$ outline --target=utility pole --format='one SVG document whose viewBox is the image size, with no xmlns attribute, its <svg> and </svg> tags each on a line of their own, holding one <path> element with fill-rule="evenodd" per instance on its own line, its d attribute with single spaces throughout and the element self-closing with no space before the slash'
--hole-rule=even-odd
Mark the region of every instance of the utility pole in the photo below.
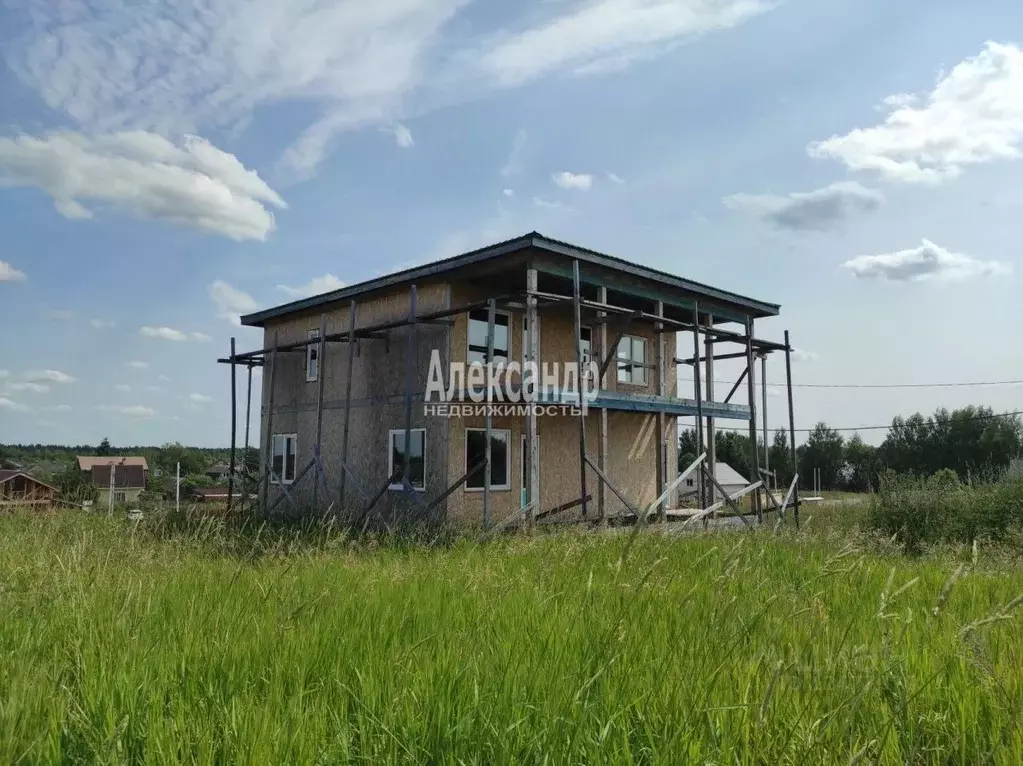
<svg viewBox="0 0 1023 766">
<path fill-rule="evenodd" d="M 112 460 L 110 464 L 110 470 L 108 494 L 108 515 L 113 515 L 115 480 L 115 464 Z"/>
<path fill-rule="evenodd" d="M 180 485 L 181 481 L 180 474 L 180 461 L 176 465 L 176 473 L 175 496 L 176 513 L 180 514 Z"/>
</svg>

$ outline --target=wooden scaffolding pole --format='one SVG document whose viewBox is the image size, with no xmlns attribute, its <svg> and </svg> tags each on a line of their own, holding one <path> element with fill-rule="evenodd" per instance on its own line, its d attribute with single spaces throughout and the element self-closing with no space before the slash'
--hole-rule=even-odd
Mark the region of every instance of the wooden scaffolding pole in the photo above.
<svg viewBox="0 0 1023 766">
<path fill-rule="evenodd" d="M 598 430 L 598 465 L 601 471 L 607 474 L 609 470 L 608 465 L 608 410 L 603 406 L 599 411 Z M 598 312 L 600 320 L 598 329 L 599 339 L 600 359 L 609 358 L 611 351 L 608 347 L 608 329 L 606 320 L 607 312 Z M 607 513 L 606 500 L 606 486 L 601 480 L 597 487 L 598 518 L 601 524 L 605 523 Z M 604 367 L 597 385 L 600 390 L 607 390 L 608 386 L 607 367 Z M 607 287 L 602 285 L 598 289 L 598 301 L 603 304 L 607 303 Z"/>
<path fill-rule="evenodd" d="M 275 383 L 277 368 L 277 349 L 279 341 L 279 331 L 274 330 L 273 343 L 270 355 L 270 367 L 265 442 L 265 457 L 261 456 L 262 470 L 263 475 L 261 499 L 261 507 L 264 514 L 267 512 L 269 491 L 269 487 L 272 478 L 273 452 L 273 426 Z"/>
<path fill-rule="evenodd" d="M 767 407 L 768 403 L 767 380 L 767 353 L 761 354 L 761 402 L 762 406 L 761 415 L 764 450 L 764 471 L 768 474 L 765 478 L 765 488 L 770 487 L 770 445 L 768 439 L 768 422 Z"/>
<path fill-rule="evenodd" d="M 753 319 L 747 316 L 746 323 L 746 349 L 748 373 L 747 378 L 747 386 L 749 405 L 749 432 L 750 446 L 749 463 L 751 482 L 756 481 L 759 477 L 759 453 L 757 443 L 756 398 L 755 363 L 752 340 L 753 336 Z M 758 523 L 763 521 L 760 493 L 758 488 L 751 498 L 753 509 L 757 513 Z"/>
<path fill-rule="evenodd" d="M 339 507 L 343 512 L 345 508 L 345 502 L 346 482 L 348 470 L 347 466 L 351 408 L 353 375 L 356 342 L 355 333 L 357 304 L 353 299 L 350 303 L 348 326 L 348 339 L 344 417 L 341 453 L 342 472 L 339 481 Z M 392 448 L 388 444 L 388 449 Z"/>
<path fill-rule="evenodd" d="M 326 314 L 322 312 L 320 320 L 319 337 L 320 341 L 317 350 L 316 368 L 318 389 L 317 390 L 317 402 L 315 436 L 315 441 L 313 454 L 316 461 L 316 471 L 313 484 L 313 509 L 319 509 L 319 488 L 322 478 L 320 456 L 322 436 L 323 411 L 325 376 L 325 358 L 327 327 L 327 319 Z"/>
<path fill-rule="evenodd" d="M 788 405 L 790 449 L 791 463 L 794 480 L 793 513 L 797 529 L 799 525 L 799 516 L 800 508 L 798 482 L 798 457 L 795 440 L 793 397 L 793 392 L 791 366 L 791 348 L 789 340 L 789 330 L 784 331 L 786 370 L 786 381 Z"/>
<path fill-rule="evenodd" d="M 485 457 L 483 499 L 483 525 L 485 530 L 489 530 L 491 523 L 492 443 L 492 376 L 495 340 L 496 302 L 492 297 L 488 302 L 487 348 L 486 369 L 487 393 L 485 401 L 486 410 L 484 427 L 485 437 Z"/>
<path fill-rule="evenodd" d="M 658 497 L 664 493 L 667 485 L 668 465 L 667 467 L 666 416 L 663 410 L 656 412 L 657 446 L 656 483 Z M 655 322 L 656 347 L 657 395 L 662 398 L 667 397 L 667 362 L 666 339 L 663 322 Z M 660 504 L 657 510 L 657 520 L 664 523 L 667 519 L 666 512 L 667 501 Z M 655 312 L 658 317 L 664 317 L 664 305 L 662 301 L 657 301 Z"/>
<path fill-rule="evenodd" d="M 583 387 L 581 377 L 583 373 L 583 354 L 581 340 L 581 294 L 579 261 L 573 260 L 573 300 L 574 322 L 574 338 L 577 366 L 577 376 L 579 419 L 579 461 L 581 496 L 581 512 L 584 519 L 588 517 L 587 482 L 586 469 L 587 465 L 586 456 L 587 452 L 586 437 L 586 410 L 583 397 Z"/>
<path fill-rule="evenodd" d="M 531 385 L 534 393 L 533 401 L 527 401 L 526 422 L 527 483 L 529 488 L 527 502 L 528 513 L 527 526 L 531 529 L 539 512 L 540 496 L 540 459 L 536 410 L 539 405 L 536 399 L 535 393 L 539 390 L 539 371 L 540 357 L 539 322 L 536 293 L 538 288 L 538 272 L 531 264 L 527 271 L 527 311 L 526 315 L 527 331 L 527 362 L 533 362 Z"/>
<path fill-rule="evenodd" d="M 229 458 L 229 473 L 227 507 L 228 514 L 232 509 L 234 497 L 234 484 L 236 453 L 237 416 L 237 395 L 236 374 L 237 368 L 236 359 L 236 338 L 232 336 L 230 340 L 231 360 L 230 370 L 231 386 L 231 436 Z"/>
<path fill-rule="evenodd" d="M 696 429 L 697 451 L 701 452 L 705 451 L 703 428 L 703 402 L 700 365 L 699 306 L 695 301 L 693 307 L 693 344 L 695 361 L 693 365 L 694 373 L 694 394 L 696 405 Z M 700 508 L 706 507 L 706 484 L 702 471 L 697 482 L 698 503 Z"/>
<path fill-rule="evenodd" d="M 715 401 L 713 336 L 709 331 L 705 336 L 705 352 L 706 356 L 705 375 L 706 384 L 705 389 L 705 396 L 708 402 Z M 697 449 L 705 449 L 707 454 L 707 469 L 712 477 L 716 479 L 716 419 L 709 415 L 706 419 L 706 445 Z M 709 504 L 716 502 L 717 491 L 712 481 L 708 491 Z M 709 315 L 705 318 L 705 326 L 713 330 L 713 317 Z"/>
<path fill-rule="evenodd" d="M 415 375 L 417 346 L 418 326 L 416 322 L 418 297 L 417 296 L 417 287 L 414 283 L 410 288 L 410 302 L 409 317 L 412 323 L 408 331 L 406 351 L 406 362 L 404 404 L 405 425 L 404 432 L 404 457 L 402 471 L 402 483 L 407 492 L 410 482 L 411 424 L 412 416 L 412 387 Z"/>
</svg>

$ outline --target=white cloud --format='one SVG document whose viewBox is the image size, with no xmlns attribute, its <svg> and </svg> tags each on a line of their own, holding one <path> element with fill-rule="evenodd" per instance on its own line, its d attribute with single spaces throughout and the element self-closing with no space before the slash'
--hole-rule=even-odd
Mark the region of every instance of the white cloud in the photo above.
<svg viewBox="0 0 1023 766">
<path fill-rule="evenodd" d="M 99 405 L 96 409 L 102 412 L 141 418 L 151 417 L 157 414 L 153 408 L 147 406 L 137 405 L 122 406 L 118 405 Z"/>
<path fill-rule="evenodd" d="M 938 81 L 934 89 L 916 106 L 917 101 L 906 94 L 897 94 L 885 100 L 891 109 L 883 124 L 866 129 L 858 128 L 844 135 L 811 144 L 808 149 L 811 156 L 837 159 L 853 170 L 873 171 L 890 180 L 914 183 L 938 183 L 959 176 L 966 166 L 1019 158 L 1023 142 L 1023 50 L 1016 46 L 988 42 L 977 57 L 962 61 Z"/>
<path fill-rule="evenodd" d="M 503 196 L 510 198 L 514 196 L 514 190 L 510 188 L 505 188 L 502 192 Z"/>
<path fill-rule="evenodd" d="M 504 165 L 498 173 L 503 177 L 510 177 L 518 174 L 522 172 L 522 155 L 528 139 L 528 132 L 524 129 L 520 128 L 515 135 L 509 155 Z"/>
<path fill-rule="evenodd" d="M 209 335 L 199 332 L 186 333 L 176 329 L 164 326 L 143 326 L 140 331 L 143 336 L 162 339 L 177 342 L 184 342 L 188 341 L 205 342 L 212 340 Z"/>
<path fill-rule="evenodd" d="M 165 382 L 172 382 L 170 377 L 162 374 L 158 376 L 158 380 Z"/>
<path fill-rule="evenodd" d="M 981 260 L 971 256 L 948 251 L 925 238 L 919 247 L 887 254 L 858 256 L 844 263 L 842 267 L 858 278 L 875 279 L 879 278 L 895 281 L 926 281 L 930 280 L 955 281 L 978 277 L 1012 273 L 1011 265 L 998 262 Z"/>
<path fill-rule="evenodd" d="M 791 353 L 793 360 L 801 362 L 815 362 L 819 361 L 819 355 L 815 352 L 793 347 Z"/>
<path fill-rule="evenodd" d="M 256 301 L 247 293 L 233 287 L 221 280 L 216 280 L 209 287 L 209 294 L 217 308 L 217 316 L 228 321 L 233 325 L 240 326 L 240 315 L 255 311 L 257 307 Z"/>
<path fill-rule="evenodd" d="M 197 393 L 191 393 L 189 396 L 189 400 L 194 403 L 199 404 L 203 404 L 212 402 L 213 400 L 211 397 Z"/>
<path fill-rule="evenodd" d="M 635 61 L 649 58 L 715 30 L 736 26 L 752 16 L 768 10 L 777 3 L 766 0 L 701 0 L 697 2 L 681 2 L 677 0 L 594 0 L 580 3 L 550 3 L 555 13 L 543 21 L 518 33 L 498 35 L 479 48 L 478 65 L 499 86 L 519 85 L 543 75 L 565 71 L 587 74 L 625 67 Z"/>
<path fill-rule="evenodd" d="M 116 327 L 116 322 L 110 320 L 106 320 L 98 318 L 91 318 L 89 321 L 90 326 L 96 329 L 108 329 Z"/>
<path fill-rule="evenodd" d="M 190 136 L 179 146 L 152 132 L 136 131 L 90 136 L 72 132 L 56 132 L 40 138 L 23 134 L 13 138 L 0 137 L 0 184 L 39 187 L 53 198 L 61 215 L 82 218 L 80 200 L 109 205 L 132 213 L 217 234 L 237 240 L 264 240 L 275 227 L 273 214 L 262 203 L 284 209 L 286 203 L 254 171 L 246 169 L 234 155 L 222 151 L 200 137 Z"/>
<path fill-rule="evenodd" d="M 74 409 L 70 405 L 64 404 L 59 405 L 42 407 L 41 406 L 40 411 L 46 412 L 63 413 L 70 412 Z"/>
<path fill-rule="evenodd" d="M 304 285 L 293 287 L 282 285 L 278 285 L 279 290 L 294 298 L 302 298 L 334 291 L 342 288 L 346 285 L 341 279 L 329 273 L 314 278 Z"/>
<path fill-rule="evenodd" d="M 0 397 L 0 410 L 6 410 L 16 412 L 28 412 L 29 408 L 25 405 L 11 400 L 11 399 L 4 397 Z"/>
<path fill-rule="evenodd" d="M 833 228 L 854 215 L 876 211 L 884 202 L 884 196 L 878 191 L 866 188 L 855 182 L 842 182 L 809 192 L 797 192 L 782 196 L 769 194 L 758 195 L 738 194 L 723 198 L 723 203 L 731 209 L 747 212 L 778 227 L 799 230 L 825 230 Z"/>
<path fill-rule="evenodd" d="M 150 365 L 147 362 L 134 360 L 136 361 L 130 361 L 125 363 L 125 366 L 131 369 L 139 370 L 143 370 L 148 369 Z"/>
<path fill-rule="evenodd" d="M 555 174 L 553 177 L 554 183 L 565 189 L 588 191 L 592 186 L 595 178 L 589 174 L 575 174 L 571 172 L 565 171 Z"/>
<path fill-rule="evenodd" d="M 44 315 L 48 318 L 57 321 L 73 321 L 76 317 L 75 313 L 68 309 L 44 309 Z"/>
<path fill-rule="evenodd" d="M 20 393 L 25 392 L 37 394 L 46 394 L 50 392 L 49 386 L 40 383 L 28 382 L 9 383 L 6 387 L 8 392 L 15 393 Z"/>
<path fill-rule="evenodd" d="M 619 184 L 623 184 L 625 183 L 623 179 L 615 173 L 609 171 L 606 175 L 608 179 L 614 183 Z"/>
<path fill-rule="evenodd" d="M 381 131 L 389 133 L 394 136 L 397 145 L 401 148 L 411 148 L 414 144 L 414 140 L 410 130 L 403 123 L 397 123 L 386 128 L 380 128 Z"/>
<path fill-rule="evenodd" d="M 115 384 L 115 390 L 122 393 L 131 393 L 131 386 L 126 384 Z"/>
<path fill-rule="evenodd" d="M 559 209 L 563 209 L 564 207 L 563 203 L 546 199 L 541 197 L 533 197 L 532 201 L 534 206 L 539 208 L 552 210 Z"/>
<path fill-rule="evenodd" d="M 36 382 L 50 382 L 60 384 L 68 384 L 76 382 L 76 378 L 58 370 L 48 369 L 27 372 L 24 377 L 25 381 Z"/>
<path fill-rule="evenodd" d="M 148 391 L 155 393 L 162 393 L 164 390 L 161 386 L 151 385 L 147 387 Z"/>
<path fill-rule="evenodd" d="M 24 272 L 19 270 L 6 261 L 0 260 L 0 282 L 21 282 L 27 280 L 27 276 Z"/>
<path fill-rule="evenodd" d="M 0 379 L 3 379 L 9 377 L 10 375 L 9 371 L 5 369 L 0 369 Z"/>
</svg>

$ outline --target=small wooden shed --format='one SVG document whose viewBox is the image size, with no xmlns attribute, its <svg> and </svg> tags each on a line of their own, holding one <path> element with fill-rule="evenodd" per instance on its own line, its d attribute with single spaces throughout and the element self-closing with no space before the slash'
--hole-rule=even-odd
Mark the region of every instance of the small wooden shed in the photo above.
<svg viewBox="0 0 1023 766">
<path fill-rule="evenodd" d="M 30 507 L 42 509 L 52 508 L 55 504 L 58 492 L 56 488 L 38 480 L 21 470 L 0 470 L 0 508 L 11 507 Z"/>
</svg>

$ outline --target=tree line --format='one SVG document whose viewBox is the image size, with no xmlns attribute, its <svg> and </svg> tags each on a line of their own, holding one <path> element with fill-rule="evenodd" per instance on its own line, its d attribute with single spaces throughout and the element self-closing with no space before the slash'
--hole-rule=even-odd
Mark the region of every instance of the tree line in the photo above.
<svg viewBox="0 0 1023 766">
<path fill-rule="evenodd" d="M 941 407 L 928 417 L 918 413 L 907 418 L 895 417 L 884 441 L 878 446 L 868 445 L 857 432 L 847 438 L 823 422 L 818 422 L 797 450 L 801 488 L 811 488 L 815 470 L 819 471 L 821 489 L 868 492 L 877 487 L 879 477 L 886 469 L 908 475 L 929 476 L 942 469 L 954 471 L 962 481 L 996 477 L 1005 471 L 1011 461 L 1023 456 L 1023 422 L 1018 415 L 998 415 L 989 407 L 969 406 L 951 411 Z M 774 431 L 771 444 L 766 450 L 762 438 L 757 438 L 760 466 L 769 465 L 778 486 L 788 486 L 794 475 L 787 431 Z M 727 463 L 746 477 L 750 472 L 750 438 L 742 432 L 718 430 L 715 439 L 717 461 Z M 686 468 L 698 455 L 695 431 L 687 428 L 679 437 L 679 470 Z"/>
</svg>

